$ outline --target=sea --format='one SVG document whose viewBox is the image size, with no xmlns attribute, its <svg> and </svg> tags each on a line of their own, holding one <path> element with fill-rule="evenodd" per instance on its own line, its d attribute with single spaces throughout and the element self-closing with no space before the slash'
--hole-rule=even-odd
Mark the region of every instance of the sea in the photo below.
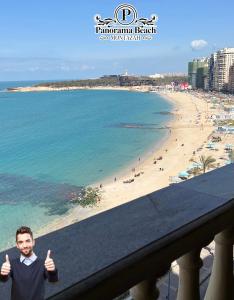
<svg viewBox="0 0 234 300">
<path fill-rule="evenodd" d="M 14 245 L 16 229 L 23 224 L 29 226 L 35 231 L 45 226 L 57 218 L 66 214 L 71 207 L 70 195 L 85 186 L 104 181 L 108 178 L 114 178 L 122 171 L 138 163 L 167 137 L 168 131 L 165 127 L 172 117 L 172 104 L 162 97 L 155 93 L 145 93 L 129 91 L 111 90 L 78 90 L 66 91 L 14 93 L 5 90 L 9 87 L 30 86 L 39 82 L 0 82 L 0 209 L 0 226 L 1 230 L 0 251 Z"/>
</svg>

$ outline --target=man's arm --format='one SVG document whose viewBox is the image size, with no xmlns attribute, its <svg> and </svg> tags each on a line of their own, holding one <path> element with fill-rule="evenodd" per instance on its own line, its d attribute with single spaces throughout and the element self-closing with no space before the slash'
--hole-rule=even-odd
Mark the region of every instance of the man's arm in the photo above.
<svg viewBox="0 0 234 300">
<path fill-rule="evenodd" d="M 49 282 L 57 282 L 58 280 L 58 271 L 55 266 L 53 259 L 50 257 L 51 253 L 50 249 L 49 251 L 48 249 L 47 256 L 45 262 L 46 276 L 47 277 Z"/>
<path fill-rule="evenodd" d="M 0 280 L 1 282 L 5 282 L 9 279 L 9 275 L 4 275 L 0 274 Z"/>
<path fill-rule="evenodd" d="M 51 283 L 59 281 L 58 280 L 58 270 L 56 269 L 53 271 L 46 271 L 48 280 L 48 282 L 52 282 Z"/>
</svg>

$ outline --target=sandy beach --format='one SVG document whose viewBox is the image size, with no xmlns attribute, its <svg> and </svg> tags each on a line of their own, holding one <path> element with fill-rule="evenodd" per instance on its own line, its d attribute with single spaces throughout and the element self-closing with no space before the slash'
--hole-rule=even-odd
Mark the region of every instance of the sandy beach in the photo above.
<svg viewBox="0 0 234 300">
<path fill-rule="evenodd" d="M 234 144 L 234 136 L 229 134 L 222 135 L 222 141 L 218 143 L 215 151 L 207 148 L 207 143 L 214 130 L 213 122 L 209 117 L 216 112 L 213 108 L 211 112 L 211 104 L 200 97 L 196 97 L 193 93 L 179 92 L 169 92 L 160 94 L 174 104 L 173 119 L 168 125 L 168 137 L 160 146 L 145 157 L 140 158 L 134 166 L 130 166 L 127 170 L 125 165 L 123 168 L 124 172 L 98 183 L 92 186 L 98 186 L 102 185 L 102 198 L 97 207 L 88 208 L 76 207 L 70 210 L 68 214 L 56 220 L 36 233 L 37 236 L 53 231 L 109 209 L 130 201 L 164 187 L 168 186 L 171 182 L 172 177 L 177 176 L 179 172 L 184 171 L 191 163 L 191 159 L 198 160 L 200 155 L 210 155 L 216 159 L 216 165 L 221 166 L 226 163 L 228 155 L 224 149 L 227 143 Z M 123 183 L 131 179 L 135 179 L 130 183 Z M 162 157 L 162 159 L 157 158 Z"/>
</svg>

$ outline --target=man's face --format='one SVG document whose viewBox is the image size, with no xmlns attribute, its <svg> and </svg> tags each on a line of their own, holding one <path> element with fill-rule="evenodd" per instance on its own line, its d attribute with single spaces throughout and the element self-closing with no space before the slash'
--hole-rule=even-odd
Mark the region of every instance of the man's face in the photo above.
<svg viewBox="0 0 234 300">
<path fill-rule="evenodd" d="M 32 252 L 33 252 L 33 248 L 35 244 L 35 242 L 32 238 L 30 234 L 26 233 L 22 233 L 24 234 L 18 234 L 17 236 L 16 247 L 20 250 L 21 254 L 22 254 L 27 257 L 31 256 Z"/>
</svg>

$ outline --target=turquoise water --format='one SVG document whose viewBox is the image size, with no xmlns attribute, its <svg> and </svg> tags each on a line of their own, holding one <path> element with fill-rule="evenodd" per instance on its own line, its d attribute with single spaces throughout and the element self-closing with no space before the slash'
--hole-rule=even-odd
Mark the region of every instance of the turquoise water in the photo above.
<svg viewBox="0 0 234 300">
<path fill-rule="evenodd" d="M 90 90 L 30 93 L 8 93 L 3 90 L 11 86 L 26 86 L 33 83 L 23 82 L 13 82 L 11 83 L 0 83 L 0 130 L 1 134 L 0 155 L 0 226 L 3 228 L 0 247 L 5 247 L 11 243 L 9 237 L 14 235 L 15 230 L 22 222 L 36 230 L 42 224 L 46 224 L 69 209 L 68 198 L 69 193 L 93 182 L 100 181 L 109 176 L 113 176 L 122 169 L 144 155 L 154 144 L 165 136 L 166 130 L 158 129 L 168 122 L 170 115 L 164 112 L 169 112 L 173 106 L 154 93 L 142 93 L 122 91 L 112 91 Z"/>
</svg>

